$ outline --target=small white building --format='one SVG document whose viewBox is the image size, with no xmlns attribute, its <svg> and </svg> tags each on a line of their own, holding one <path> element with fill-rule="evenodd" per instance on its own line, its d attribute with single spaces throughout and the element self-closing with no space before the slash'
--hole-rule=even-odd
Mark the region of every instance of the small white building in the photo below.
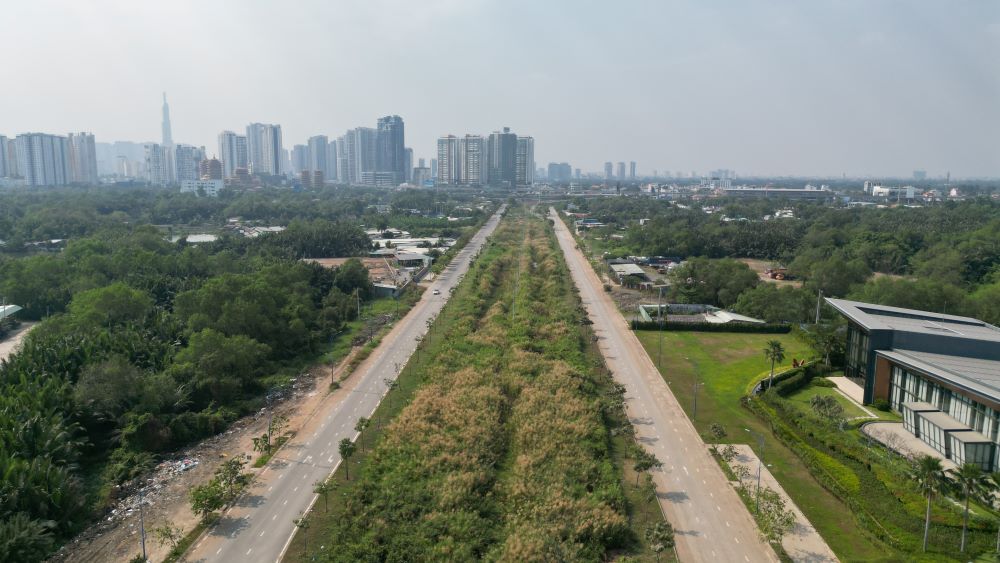
<svg viewBox="0 0 1000 563">
<path fill-rule="evenodd" d="M 181 193 L 192 193 L 199 194 L 203 193 L 208 196 L 213 197 L 218 197 L 219 193 L 224 187 L 224 181 L 220 179 L 218 180 L 184 180 L 181 184 Z"/>
</svg>

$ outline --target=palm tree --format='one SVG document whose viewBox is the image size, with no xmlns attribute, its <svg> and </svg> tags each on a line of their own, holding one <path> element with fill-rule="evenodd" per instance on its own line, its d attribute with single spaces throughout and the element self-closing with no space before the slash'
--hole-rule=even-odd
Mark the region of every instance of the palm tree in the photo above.
<svg viewBox="0 0 1000 563">
<path fill-rule="evenodd" d="M 929 532 L 931 509 L 931 501 L 934 494 L 938 493 L 944 489 L 948 481 L 940 459 L 933 456 L 924 454 L 916 459 L 912 472 L 912 478 L 917 482 L 918 491 L 927 498 L 925 521 L 925 526 L 922 550 L 926 552 Z"/>
<path fill-rule="evenodd" d="M 962 492 L 962 494 L 965 498 L 965 514 L 962 520 L 962 542 L 958 550 L 965 554 L 965 537 L 969 527 L 969 499 L 973 496 L 979 496 L 983 489 L 983 485 L 986 480 L 986 475 L 978 463 L 964 463 L 962 466 L 951 471 L 951 478 Z"/>
<path fill-rule="evenodd" d="M 995 471 L 989 474 L 988 479 L 985 484 L 985 487 L 988 492 L 988 495 L 991 496 L 995 493 L 1000 492 L 1000 471 Z M 1000 554 L 1000 526 L 998 526 L 997 540 L 996 545 L 996 552 Z"/>
<path fill-rule="evenodd" d="M 764 354 L 766 359 L 770 360 L 771 365 L 768 389 L 769 389 L 773 386 L 774 368 L 776 363 L 779 364 L 785 359 L 785 351 L 780 341 L 776 340 L 771 340 L 767 342 L 767 346 L 764 350 Z"/>
</svg>

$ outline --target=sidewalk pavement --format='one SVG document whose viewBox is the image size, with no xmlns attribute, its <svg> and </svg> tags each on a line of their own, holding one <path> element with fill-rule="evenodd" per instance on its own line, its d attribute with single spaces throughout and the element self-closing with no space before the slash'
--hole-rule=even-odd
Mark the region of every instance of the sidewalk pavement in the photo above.
<svg viewBox="0 0 1000 563">
<path fill-rule="evenodd" d="M 795 514 L 796 522 L 793 528 L 782 540 L 782 546 L 786 552 L 796 563 L 803 562 L 835 562 L 839 561 L 834 553 L 800 510 L 765 466 L 761 466 L 760 486 L 769 488 L 777 492 L 785 500 L 787 507 Z M 749 445 L 734 444 L 739 455 L 729 464 L 735 467 L 741 465 L 747 467 L 752 477 L 748 480 L 750 489 L 755 491 L 758 466 L 758 458 Z"/>
</svg>

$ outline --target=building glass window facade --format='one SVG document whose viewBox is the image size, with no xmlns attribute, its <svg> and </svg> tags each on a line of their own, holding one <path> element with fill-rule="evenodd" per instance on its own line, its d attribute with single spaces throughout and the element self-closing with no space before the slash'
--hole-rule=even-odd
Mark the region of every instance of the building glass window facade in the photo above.
<svg viewBox="0 0 1000 563">
<path fill-rule="evenodd" d="M 865 379 L 867 374 L 869 342 L 869 335 L 854 323 L 850 323 L 848 327 L 846 350 L 845 373 L 846 377 Z"/>
</svg>

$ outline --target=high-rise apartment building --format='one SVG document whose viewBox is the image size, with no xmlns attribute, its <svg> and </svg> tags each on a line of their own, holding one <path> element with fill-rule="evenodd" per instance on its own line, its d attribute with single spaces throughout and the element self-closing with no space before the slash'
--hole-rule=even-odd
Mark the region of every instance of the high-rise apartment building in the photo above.
<svg viewBox="0 0 1000 563">
<path fill-rule="evenodd" d="M 634 160 L 629 163 L 629 179 L 633 180 L 637 178 L 637 164 Z"/>
<path fill-rule="evenodd" d="M 153 143 L 145 145 L 145 167 L 149 182 L 154 185 L 164 186 L 170 183 L 171 179 L 169 154 L 167 149 L 161 145 Z"/>
<path fill-rule="evenodd" d="M 282 171 L 283 152 L 281 126 L 274 124 L 251 123 L 246 129 L 248 164 L 250 173 L 257 175 L 280 175 Z"/>
<path fill-rule="evenodd" d="M 309 145 L 295 145 L 292 149 L 291 173 L 296 176 L 307 170 L 311 171 L 313 170 L 310 166 L 311 156 L 309 153 Z M 324 155 L 326 152 L 324 149 Z"/>
<path fill-rule="evenodd" d="M 438 184 L 458 184 L 460 175 L 461 158 L 459 154 L 459 138 L 453 135 L 448 135 L 439 138 L 437 145 L 437 159 L 432 159 L 432 175 Z"/>
<path fill-rule="evenodd" d="M 69 182 L 93 185 L 98 183 L 96 148 L 93 134 L 85 133 L 74 134 L 70 133 L 67 140 L 68 152 Z"/>
<path fill-rule="evenodd" d="M 333 140 L 328 143 L 326 150 L 327 154 L 327 174 L 324 175 L 324 180 L 334 183 L 339 181 L 339 165 L 337 150 L 337 140 Z"/>
<path fill-rule="evenodd" d="M 485 181 L 491 185 L 513 187 L 517 185 L 516 169 L 517 135 L 511 132 L 509 127 L 504 127 L 502 131 L 497 131 L 490 134 L 487 145 L 488 156 L 487 161 L 487 171 Z"/>
<path fill-rule="evenodd" d="M 328 136 L 323 135 L 316 135 L 308 139 L 308 161 L 304 167 L 299 169 L 299 172 L 306 170 L 323 172 L 324 179 L 333 177 L 330 173 L 328 156 L 330 151 Z M 293 154 L 293 165 L 295 159 Z"/>
<path fill-rule="evenodd" d="M 624 162 L 617 162 L 617 172 L 616 176 L 617 180 L 621 181 L 625 180 L 626 170 Z"/>
<path fill-rule="evenodd" d="M 516 185 L 529 185 L 533 184 L 535 171 L 534 154 L 534 141 L 532 137 L 517 137 L 516 153 L 515 160 L 515 173 Z"/>
<path fill-rule="evenodd" d="M 605 162 L 604 167 L 604 172 L 605 180 L 611 180 L 613 176 L 613 166 L 612 162 Z"/>
<path fill-rule="evenodd" d="M 571 166 L 567 163 L 548 163 L 548 181 L 554 183 L 569 182 L 572 178 L 572 173 Z"/>
<path fill-rule="evenodd" d="M 481 135 L 467 135 L 459 140 L 459 172 L 458 183 L 464 185 L 483 185 L 487 182 L 484 174 L 485 170 L 487 142 Z"/>
<path fill-rule="evenodd" d="M 69 181 L 68 154 L 68 141 L 66 137 L 39 133 L 26 133 L 17 136 L 15 140 L 19 174 L 23 177 L 27 186 L 53 186 L 66 185 Z"/>
<path fill-rule="evenodd" d="M 3 135 L 0 135 L 0 178 L 4 178 L 9 176 L 8 153 L 8 145 L 9 141 L 7 137 Z"/>
<path fill-rule="evenodd" d="M 172 180 L 178 183 L 186 181 L 200 180 L 200 162 L 205 159 L 205 153 L 204 148 L 183 144 L 177 144 L 172 151 L 174 155 L 173 162 L 176 170 Z M 164 150 L 169 150 L 169 148 L 164 147 Z"/>
<path fill-rule="evenodd" d="M 379 117 L 377 124 L 376 140 L 375 171 L 382 172 L 390 172 L 394 174 L 394 184 L 402 183 L 406 177 L 406 165 L 404 125 L 403 120 L 397 115 Z"/>
<path fill-rule="evenodd" d="M 359 127 L 348 131 L 343 137 L 345 169 L 340 173 L 347 176 L 341 179 L 346 183 L 355 184 L 362 184 L 362 174 L 376 171 L 376 145 L 377 131 L 372 128 Z"/>
<path fill-rule="evenodd" d="M 231 131 L 224 131 L 218 135 L 219 155 L 223 165 L 223 174 L 225 178 L 233 178 L 235 169 L 249 169 L 248 158 L 247 137 L 235 133 Z"/>
<path fill-rule="evenodd" d="M 405 148 L 404 153 L 404 170 L 405 178 L 402 180 L 408 183 L 412 180 L 413 162 L 413 152 L 412 148 Z"/>
</svg>

